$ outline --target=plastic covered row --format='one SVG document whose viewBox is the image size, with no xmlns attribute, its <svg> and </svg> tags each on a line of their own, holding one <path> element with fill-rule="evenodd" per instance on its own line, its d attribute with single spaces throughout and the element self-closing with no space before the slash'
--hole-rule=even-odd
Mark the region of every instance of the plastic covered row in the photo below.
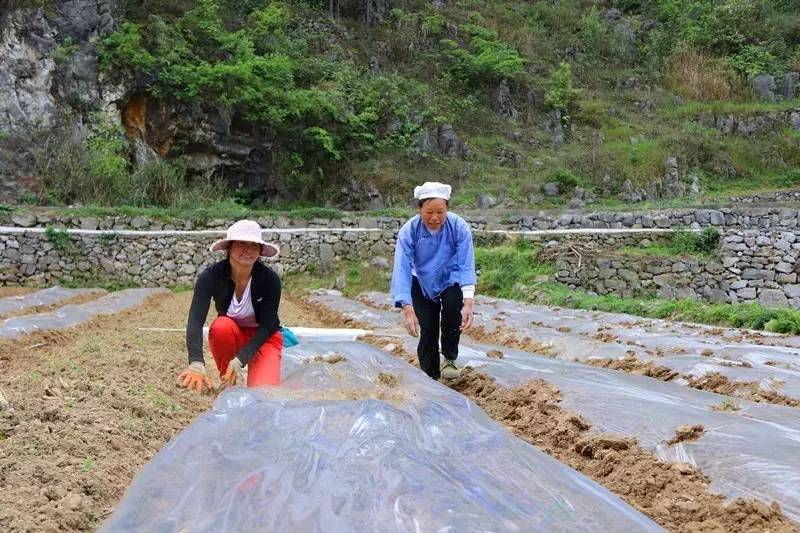
<svg viewBox="0 0 800 533">
<path fill-rule="evenodd" d="M 488 357 L 486 353 L 499 347 L 462 341 L 459 361 L 479 369 L 495 378 L 503 386 L 512 387 L 536 378 L 545 380 L 560 390 L 563 408 L 580 414 L 591 424 L 593 431 L 636 437 L 642 446 L 653 451 L 664 461 L 688 462 L 703 471 L 711 479 L 711 490 L 730 498 L 743 497 L 779 503 L 788 517 L 800 523 L 800 409 L 738 400 L 739 411 L 716 411 L 726 400 L 726 396 L 698 390 L 646 377 L 500 347 L 503 359 Z M 313 301 L 361 321 L 378 331 L 395 332 L 399 318 L 394 312 L 372 308 L 330 291 L 313 296 Z M 701 423 L 705 431 L 697 440 L 668 445 L 678 426 Z M 406 350 L 415 353 L 416 340 L 405 336 L 402 341 Z"/>
<path fill-rule="evenodd" d="M 233 388 L 219 395 L 211 411 L 203 414 L 169 443 L 138 474 L 102 531 L 172 532 L 208 532 L 501 531 L 661 531 L 660 527 L 599 485 L 510 434 L 463 396 L 432 380 L 402 360 L 360 342 L 306 342 L 283 353 L 284 380 L 279 387 L 256 389 Z"/>
<path fill-rule="evenodd" d="M 101 289 L 75 289 L 63 288 L 58 286 L 40 290 L 32 293 L 15 296 L 0 298 L 0 316 L 13 312 L 23 311 L 35 307 L 56 304 L 80 296 L 93 294 L 101 295 L 107 292 Z"/>
<path fill-rule="evenodd" d="M 168 289 L 157 289 L 142 288 L 121 290 L 83 304 L 72 304 L 63 306 L 52 312 L 20 316 L 7 319 L 0 324 L 0 338 L 12 339 L 41 330 L 61 330 L 81 324 L 88 321 L 97 316 L 112 314 L 139 306 L 149 297 L 159 294 L 169 294 Z"/>
<path fill-rule="evenodd" d="M 799 339 L 795 336 L 751 334 L 726 328 L 693 327 L 687 324 L 672 324 L 667 321 L 642 319 L 628 315 L 548 308 L 506 300 L 481 297 L 476 299 L 476 323 L 490 333 L 515 336 L 517 340 L 532 339 L 542 345 L 551 345 L 548 355 L 564 360 L 587 361 L 594 359 L 622 359 L 631 355 L 640 361 L 668 368 L 684 376 L 700 377 L 716 372 L 734 382 L 754 383 L 764 391 L 782 394 L 792 399 L 800 399 L 800 349 L 792 346 Z M 390 297 L 381 293 L 368 293 L 359 298 L 365 303 L 384 308 Z M 685 379 L 677 382 L 685 385 Z"/>
</svg>

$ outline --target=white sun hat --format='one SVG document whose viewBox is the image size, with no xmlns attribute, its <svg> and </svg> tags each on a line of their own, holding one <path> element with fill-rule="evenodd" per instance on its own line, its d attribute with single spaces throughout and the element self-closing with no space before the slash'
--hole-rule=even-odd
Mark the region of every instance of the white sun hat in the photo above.
<svg viewBox="0 0 800 533">
<path fill-rule="evenodd" d="M 414 194 L 415 199 L 420 200 L 431 198 L 441 198 L 446 200 L 450 200 L 451 190 L 451 186 L 449 185 L 437 182 L 425 182 L 423 185 L 415 187 Z"/>
<path fill-rule="evenodd" d="M 226 250 L 232 241 L 256 242 L 261 245 L 261 256 L 270 258 L 279 254 L 279 248 L 277 245 L 265 242 L 262 238 L 262 230 L 260 226 L 257 222 L 249 220 L 240 220 L 231 225 L 227 230 L 226 237 L 213 243 L 210 248 L 211 252 L 216 251 Z"/>
</svg>

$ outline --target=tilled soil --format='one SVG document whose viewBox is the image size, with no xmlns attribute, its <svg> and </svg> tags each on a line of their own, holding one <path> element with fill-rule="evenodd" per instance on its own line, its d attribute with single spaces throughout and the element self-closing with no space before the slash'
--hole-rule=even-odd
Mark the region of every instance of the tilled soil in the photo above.
<svg viewBox="0 0 800 533">
<path fill-rule="evenodd" d="M 150 299 L 147 306 L 96 319 L 87 324 L 61 332 L 40 332 L 0 344 L 0 487 L 0 531 L 92 531 L 109 514 L 141 467 L 199 414 L 211 408 L 212 395 L 199 396 L 177 386 L 177 375 L 187 365 L 184 332 L 154 332 L 138 330 L 146 327 L 184 328 L 191 296 L 190 292 L 176 295 L 160 295 Z M 322 325 L 285 298 L 281 306 L 281 318 L 286 324 Z M 206 364 L 215 375 L 213 360 L 206 351 Z"/>
<path fill-rule="evenodd" d="M 0 298 L 18 296 L 31 293 L 36 291 L 40 289 L 29 287 L 2 286 L 0 287 Z"/>
</svg>

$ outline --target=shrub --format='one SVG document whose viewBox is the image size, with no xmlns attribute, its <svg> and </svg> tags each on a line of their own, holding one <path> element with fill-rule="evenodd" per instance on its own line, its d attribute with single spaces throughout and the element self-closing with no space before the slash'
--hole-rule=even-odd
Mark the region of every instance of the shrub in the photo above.
<svg viewBox="0 0 800 533">
<path fill-rule="evenodd" d="M 734 98 L 741 95 L 744 89 L 731 78 L 731 72 L 722 60 L 711 57 L 700 51 L 692 50 L 692 51 L 676 54 L 671 58 L 665 79 L 665 83 L 673 92 L 689 99 L 701 101 L 714 101 Z"/>
<path fill-rule="evenodd" d="M 568 63 L 562 63 L 551 73 L 547 83 L 547 90 L 545 94 L 545 103 L 550 109 L 560 110 L 562 123 L 568 133 L 573 114 L 576 110 L 578 100 L 581 94 L 580 90 L 574 88 L 572 69 Z"/>
</svg>

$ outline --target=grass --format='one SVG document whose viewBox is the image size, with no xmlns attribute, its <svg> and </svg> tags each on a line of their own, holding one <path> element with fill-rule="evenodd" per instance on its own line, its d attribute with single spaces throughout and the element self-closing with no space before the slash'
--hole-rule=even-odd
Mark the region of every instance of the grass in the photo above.
<svg viewBox="0 0 800 533">
<path fill-rule="evenodd" d="M 790 110 L 796 108 L 800 103 L 800 99 L 775 102 L 743 101 L 733 101 L 729 100 L 723 101 L 706 102 L 696 101 L 689 101 L 679 106 L 666 106 L 659 109 L 658 114 L 665 118 L 687 118 L 701 113 L 708 112 L 715 114 L 748 114 Z"/>
<path fill-rule="evenodd" d="M 709 259 L 717 257 L 718 246 L 720 238 L 720 232 L 714 228 L 710 227 L 699 233 L 689 232 L 679 230 L 669 236 L 665 243 L 655 243 L 649 246 L 629 247 L 622 248 L 622 253 L 629 255 L 655 257 L 688 257 Z"/>
<path fill-rule="evenodd" d="M 342 293 L 348 297 L 354 297 L 361 293 L 368 291 L 388 291 L 391 277 L 391 272 L 384 269 L 370 266 L 367 262 L 349 261 L 340 265 L 330 273 L 323 273 L 317 272 L 315 267 L 310 268 L 310 272 L 290 273 L 282 276 L 283 290 L 291 294 L 305 294 L 310 291 L 323 288 L 328 289 L 335 288 L 339 277 L 343 275 L 345 283 Z"/>
</svg>

